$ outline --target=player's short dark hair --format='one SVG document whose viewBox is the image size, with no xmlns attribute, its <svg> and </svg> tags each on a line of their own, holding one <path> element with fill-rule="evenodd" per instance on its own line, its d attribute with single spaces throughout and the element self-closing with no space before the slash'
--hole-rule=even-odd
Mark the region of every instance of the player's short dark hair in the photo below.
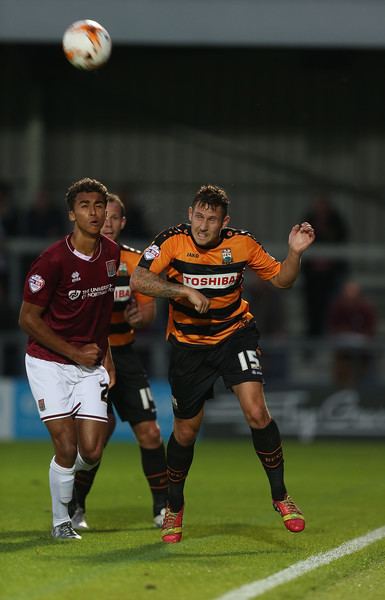
<svg viewBox="0 0 385 600">
<path fill-rule="evenodd" d="M 107 205 L 108 190 L 104 184 L 95 179 L 89 178 L 84 178 L 73 183 L 68 189 L 66 195 L 66 199 L 69 211 L 73 211 L 75 199 L 78 194 L 83 192 L 87 193 L 91 192 L 95 192 L 100 193 L 103 198 L 105 205 Z"/>
<path fill-rule="evenodd" d="M 115 202 L 120 206 L 121 212 L 121 217 L 125 217 L 126 215 L 126 211 L 125 206 L 123 202 L 120 197 L 116 194 L 108 193 L 107 198 L 107 202 Z"/>
<path fill-rule="evenodd" d="M 196 205 L 201 204 L 207 205 L 211 208 L 219 206 L 222 207 L 223 213 L 225 217 L 228 212 L 230 201 L 225 190 L 215 185 L 211 184 L 205 184 L 200 187 L 195 196 L 192 204 L 192 208 L 195 208 Z"/>
</svg>

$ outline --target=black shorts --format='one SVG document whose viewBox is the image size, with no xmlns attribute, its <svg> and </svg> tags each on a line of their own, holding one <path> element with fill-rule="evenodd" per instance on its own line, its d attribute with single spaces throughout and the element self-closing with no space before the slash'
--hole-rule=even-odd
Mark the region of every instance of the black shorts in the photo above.
<svg viewBox="0 0 385 600">
<path fill-rule="evenodd" d="M 108 397 L 108 414 L 113 412 L 112 406 L 115 408 L 119 416 L 122 421 L 128 421 L 132 426 L 142 422 L 156 419 L 156 407 L 151 392 L 147 375 L 139 357 L 131 345 L 119 347 L 111 347 L 114 362 L 116 370 L 116 384 L 109 390 Z"/>
<path fill-rule="evenodd" d="M 229 388 L 242 382 L 255 381 L 263 382 L 263 373 L 257 352 L 259 336 L 255 323 L 251 322 L 250 324 L 236 332 L 223 342 L 215 346 L 203 349 L 191 348 L 179 345 L 171 341 L 171 351 L 169 371 L 169 380 L 173 397 L 173 410 L 176 417 L 184 419 L 191 418 L 198 414 L 206 400 L 213 397 L 213 389 L 215 381 L 221 376 L 227 388 Z"/>
</svg>

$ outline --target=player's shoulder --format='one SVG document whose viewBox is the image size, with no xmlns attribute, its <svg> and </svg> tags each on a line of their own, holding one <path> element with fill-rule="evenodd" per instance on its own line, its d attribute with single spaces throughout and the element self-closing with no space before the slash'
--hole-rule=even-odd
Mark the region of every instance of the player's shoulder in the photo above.
<svg viewBox="0 0 385 600">
<path fill-rule="evenodd" d="M 111 254 L 115 256 L 120 254 L 120 246 L 113 240 L 107 237 L 108 236 L 101 235 L 101 242 L 104 252 Z"/>
<path fill-rule="evenodd" d="M 179 224 L 177 225 L 171 226 L 159 233 L 154 240 L 154 244 L 160 246 L 168 240 L 175 238 L 177 239 L 181 236 L 191 236 L 191 226 L 188 224 Z"/>
<path fill-rule="evenodd" d="M 67 241 L 68 235 L 66 237 L 54 242 L 46 248 L 42 250 L 37 260 L 42 259 L 46 261 L 52 262 L 56 262 L 61 260 L 65 255 L 67 251 Z"/>
<path fill-rule="evenodd" d="M 230 240 L 234 239 L 236 241 L 243 241 L 245 238 L 251 240 L 259 245 L 261 245 L 260 243 L 252 233 L 246 229 L 236 228 L 231 227 L 227 227 L 222 230 L 222 240 Z"/>
<path fill-rule="evenodd" d="M 54 242 L 43 251 L 43 253 L 51 254 L 55 254 L 56 253 L 61 252 L 67 248 L 67 243 L 69 236 L 67 236 Z"/>
<path fill-rule="evenodd" d="M 142 251 L 121 243 L 120 245 L 120 249 L 121 255 L 126 255 L 130 256 L 133 255 L 136 257 L 137 255 L 141 255 Z"/>
<path fill-rule="evenodd" d="M 142 252 L 134 248 L 124 244 L 119 244 L 120 250 L 120 266 L 124 265 L 130 275 L 133 271 L 137 265 L 140 259 Z"/>
</svg>

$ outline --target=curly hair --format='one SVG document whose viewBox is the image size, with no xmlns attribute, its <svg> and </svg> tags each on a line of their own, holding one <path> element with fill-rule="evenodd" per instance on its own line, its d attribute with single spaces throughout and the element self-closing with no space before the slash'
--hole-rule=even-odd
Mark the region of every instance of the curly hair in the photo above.
<svg viewBox="0 0 385 600">
<path fill-rule="evenodd" d="M 218 206 L 222 207 L 223 213 L 225 217 L 228 212 L 230 201 L 225 190 L 215 185 L 211 184 L 205 184 L 200 187 L 195 196 L 192 205 L 193 209 L 198 204 L 202 205 L 206 205 L 211 208 L 214 208 Z"/>
<path fill-rule="evenodd" d="M 84 178 L 73 183 L 68 189 L 65 197 L 67 202 L 68 208 L 71 212 L 73 210 L 74 206 L 75 199 L 78 194 L 83 192 L 87 193 L 92 192 L 96 192 L 100 194 L 103 198 L 105 205 L 107 205 L 108 191 L 106 187 L 102 183 L 95 179 L 89 178 Z"/>
</svg>

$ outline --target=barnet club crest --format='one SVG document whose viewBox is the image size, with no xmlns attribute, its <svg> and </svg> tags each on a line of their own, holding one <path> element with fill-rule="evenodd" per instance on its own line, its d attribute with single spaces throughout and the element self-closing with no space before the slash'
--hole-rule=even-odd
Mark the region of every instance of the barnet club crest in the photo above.
<svg viewBox="0 0 385 600">
<path fill-rule="evenodd" d="M 233 260 L 232 253 L 230 248 L 227 248 L 222 250 L 222 264 L 231 264 Z"/>
</svg>

